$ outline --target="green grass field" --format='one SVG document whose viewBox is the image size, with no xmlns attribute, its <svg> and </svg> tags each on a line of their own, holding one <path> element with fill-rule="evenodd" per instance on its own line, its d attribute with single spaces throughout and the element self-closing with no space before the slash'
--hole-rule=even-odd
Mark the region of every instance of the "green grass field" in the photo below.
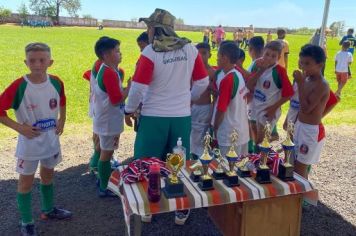
<svg viewBox="0 0 356 236">
<path fill-rule="evenodd" d="M 125 69 L 127 79 L 133 74 L 136 61 L 139 56 L 139 50 L 136 44 L 136 38 L 143 30 L 123 29 L 112 29 L 106 28 L 100 31 L 95 28 L 82 28 L 78 27 L 62 28 L 30 28 L 8 25 L 2 25 L 0 28 L 1 37 L 0 38 L 0 89 L 1 93 L 13 80 L 28 72 L 24 62 L 24 48 L 26 44 L 36 41 L 40 41 L 49 44 L 52 49 L 52 56 L 54 60 L 54 65 L 49 69 L 49 73 L 57 75 L 64 81 L 66 89 L 67 101 L 67 122 L 70 126 L 90 124 L 90 120 L 87 115 L 88 107 L 88 99 L 89 83 L 82 78 L 83 72 L 91 67 L 96 58 L 93 48 L 96 41 L 99 37 L 106 35 L 119 39 L 121 42 L 121 50 L 123 55 L 123 59 L 120 66 Z M 331 124 L 335 125 L 344 124 L 356 124 L 356 109 L 355 96 L 353 92 L 356 88 L 356 84 L 355 79 L 351 79 L 343 91 L 342 100 L 333 111 L 325 120 L 325 124 Z M 291 75 L 293 70 L 297 68 L 298 58 L 300 47 L 309 41 L 310 36 L 294 35 L 288 35 L 286 39 L 288 40 L 290 45 L 289 68 L 289 75 Z M 338 39 L 328 39 L 328 59 L 325 74 L 333 91 L 337 88 L 334 72 L 334 57 L 339 48 Z M 199 32 L 178 32 L 179 35 L 187 37 L 196 43 L 202 41 L 202 34 Z M 216 64 L 216 50 L 213 50 L 211 61 L 212 66 Z M 248 55 L 244 65 L 247 68 L 251 61 Z M 0 137 L 3 137 L 6 132 L 2 126 L 0 130 Z M 354 76 L 356 76 L 356 67 L 352 64 L 352 71 Z M 230 32 L 228 39 L 233 37 Z"/>
</svg>

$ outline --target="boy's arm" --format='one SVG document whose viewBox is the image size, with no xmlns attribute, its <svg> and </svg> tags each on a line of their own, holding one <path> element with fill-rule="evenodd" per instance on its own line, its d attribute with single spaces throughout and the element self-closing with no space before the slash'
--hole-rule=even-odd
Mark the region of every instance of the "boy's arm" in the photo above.
<svg viewBox="0 0 356 236">
<path fill-rule="evenodd" d="M 304 86 L 305 84 L 305 78 L 300 70 L 294 70 L 293 75 L 295 80 L 298 84 L 298 88 L 300 105 L 300 111 L 306 114 L 308 114 L 314 110 L 316 106 L 320 103 L 321 98 L 326 95 L 326 91 L 325 87 L 321 87 L 317 92 L 309 93 L 311 94 L 307 97 Z"/>
<path fill-rule="evenodd" d="M 6 111 L 12 108 L 13 100 L 14 102 L 17 90 L 20 80 L 18 80 L 13 83 L 5 90 L 3 94 L 0 95 L 0 123 L 1 123 L 10 128 L 30 139 L 36 137 L 40 135 L 40 132 L 37 127 L 33 127 L 27 124 L 21 124 L 15 121 L 8 117 Z"/>
<path fill-rule="evenodd" d="M 286 42 L 285 44 L 286 50 L 284 54 L 285 68 L 287 71 L 288 69 L 288 62 L 289 48 L 289 44 Z"/>
<path fill-rule="evenodd" d="M 202 59 L 199 53 L 198 53 L 196 58 L 195 60 L 194 67 L 192 73 L 192 84 L 191 95 L 191 99 L 193 102 L 199 99 L 202 93 L 208 88 L 209 84 L 209 76 Z"/>
<path fill-rule="evenodd" d="M 217 102 L 216 110 L 215 119 L 213 123 L 213 129 L 215 134 L 217 134 L 217 130 L 218 130 L 224 118 L 224 115 L 227 110 L 231 100 L 233 87 L 233 81 L 232 74 L 228 77 L 223 79 L 220 84 L 219 89 L 219 94 Z"/>
<path fill-rule="evenodd" d="M 338 100 L 336 96 L 333 92 L 334 91 L 330 90 L 329 98 L 325 106 L 325 107 L 322 117 L 324 117 L 335 107 L 338 102 Z"/>
<path fill-rule="evenodd" d="M 124 101 L 124 96 L 121 91 L 120 88 L 118 81 L 118 76 L 116 72 L 111 69 L 106 69 L 104 70 L 103 79 L 103 83 L 109 98 L 110 102 L 113 106 L 117 106 L 118 105 Z"/>
<path fill-rule="evenodd" d="M 247 83 L 246 84 L 247 88 L 251 91 L 253 91 L 256 85 L 258 80 L 265 70 L 266 69 L 266 65 L 263 59 L 261 58 L 262 59 L 257 59 L 256 62 L 257 70 L 251 72 L 251 74 L 246 79 Z"/>
</svg>

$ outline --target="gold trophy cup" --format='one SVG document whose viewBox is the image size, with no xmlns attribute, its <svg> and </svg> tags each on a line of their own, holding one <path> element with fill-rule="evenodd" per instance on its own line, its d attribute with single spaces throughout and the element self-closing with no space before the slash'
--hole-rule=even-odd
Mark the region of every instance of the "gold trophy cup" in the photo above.
<svg viewBox="0 0 356 236">
<path fill-rule="evenodd" d="M 179 179 L 178 174 L 184 163 L 184 159 L 181 155 L 177 154 L 172 154 L 168 153 L 166 162 L 168 167 L 171 171 L 171 174 L 165 180 L 165 186 L 163 189 L 164 195 L 165 193 L 166 198 L 171 198 L 182 197 L 186 195 L 184 192 L 184 186 L 181 180 Z"/>
<path fill-rule="evenodd" d="M 213 181 L 211 177 L 208 172 L 209 166 L 209 164 L 212 160 L 213 159 L 211 155 L 209 154 L 211 138 L 210 134 L 207 131 L 206 134 L 204 137 L 204 151 L 202 155 L 199 159 L 202 165 L 203 170 L 203 174 L 204 175 L 200 176 L 200 180 L 198 185 L 201 190 L 204 191 L 210 190 L 214 189 L 213 185 Z"/>
<path fill-rule="evenodd" d="M 250 158 L 246 157 L 244 158 L 238 163 L 236 165 L 238 169 L 237 170 L 238 175 L 243 178 L 248 177 L 252 177 L 251 172 L 247 167 L 248 161 L 249 163 L 249 159 Z"/>
<path fill-rule="evenodd" d="M 266 124 L 264 128 L 265 133 L 263 141 L 259 144 L 259 148 L 261 152 L 262 157 L 261 158 L 259 166 L 257 168 L 256 181 L 261 184 L 271 183 L 270 176 L 270 170 L 268 166 L 267 165 L 267 160 L 268 154 L 270 151 L 272 147 L 269 141 L 271 138 L 271 125 L 267 121 Z"/>
<path fill-rule="evenodd" d="M 235 171 L 234 168 L 236 161 L 237 163 L 238 157 L 238 156 L 235 151 L 235 143 L 237 142 L 238 138 L 238 134 L 236 130 L 234 129 L 230 137 L 231 137 L 231 145 L 229 151 L 226 155 L 226 158 L 229 164 L 229 170 L 226 174 L 226 178 L 223 181 L 226 186 L 230 187 L 239 186 L 238 176 Z"/>
<path fill-rule="evenodd" d="M 286 181 L 293 181 L 294 179 L 293 174 L 294 168 L 292 164 L 290 162 L 290 158 L 293 152 L 295 145 L 292 141 L 291 139 L 294 133 L 294 124 L 292 121 L 288 121 L 287 130 L 287 136 L 285 140 L 282 144 L 282 145 L 284 152 L 285 160 L 284 158 L 284 163 L 281 165 L 279 165 L 279 169 L 278 176 L 281 180 Z"/>
</svg>

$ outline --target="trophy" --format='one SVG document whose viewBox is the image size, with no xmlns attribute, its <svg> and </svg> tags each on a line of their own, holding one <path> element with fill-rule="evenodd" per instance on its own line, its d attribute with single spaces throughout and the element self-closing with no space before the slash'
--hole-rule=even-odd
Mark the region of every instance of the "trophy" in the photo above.
<svg viewBox="0 0 356 236">
<path fill-rule="evenodd" d="M 166 198 L 170 198 L 183 197 L 187 195 L 184 192 L 184 186 L 182 182 L 178 177 L 177 175 L 180 170 L 183 166 L 184 160 L 182 156 L 178 154 L 172 154 L 168 153 L 166 162 L 168 166 L 172 173 L 165 180 L 165 186 L 163 189 L 164 195 L 165 193 Z"/>
<path fill-rule="evenodd" d="M 224 164 L 224 159 L 222 155 L 221 154 L 220 150 L 216 148 L 214 148 L 213 151 L 214 154 L 217 162 L 218 162 L 218 165 L 216 169 L 214 171 L 213 169 L 213 174 L 212 174 L 215 179 L 218 180 L 224 179 L 226 176 L 225 172 L 222 166 L 223 162 Z"/>
<path fill-rule="evenodd" d="M 190 179 L 194 182 L 199 182 L 200 178 L 200 176 L 201 176 L 203 172 L 202 165 L 199 159 L 188 168 L 192 171 L 190 175 Z"/>
<path fill-rule="evenodd" d="M 284 152 L 285 157 L 283 165 L 279 165 L 279 169 L 278 176 L 281 180 L 286 181 L 292 181 L 294 180 L 293 173 L 294 168 L 292 164 L 290 164 L 290 158 L 295 146 L 291 139 L 293 135 L 294 131 L 294 125 L 292 121 L 289 121 L 287 127 L 287 135 L 286 139 L 282 144 L 282 145 Z"/>
<path fill-rule="evenodd" d="M 249 163 L 249 159 L 250 158 L 246 157 L 244 158 L 238 163 L 236 165 L 238 169 L 237 170 L 238 175 L 243 178 L 248 177 L 252 177 L 251 172 L 247 167 L 248 161 Z"/>
<path fill-rule="evenodd" d="M 209 153 L 211 138 L 210 134 L 207 131 L 206 134 L 204 138 L 204 151 L 202 155 L 199 159 L 202 165 L 203 171 L 203 175 L 200 176 L 200 180 L 198 185 L 201 190 L 204 191 L 214 189 L 213 185 L 213 181 L 211 177 L 208 172 L 209 163 L 211 162 L 213 158 L 212 157 Z"/>
<path fill-rule="evenodd" d="M 234 170 L 235 163 L 237 162 L 238 158 L 238 156 L 235 151 L 235 143 L 237 142 L 238 138 L 238 134 L 235 129 L 234 129 L 230 137 L 231 137 L 231 144 L 229 152 L 226 154 L 226 158 L 229 164 L 229 170 L 226 174 L 226 178 L 223 181 L 226 186 L 230 187 L 239 186 L 238 176 Z"/>
<path fill-rule="evenodd" d="M 270 176 L 270 170 L 268 166 L 267 165 L 267 158 L 268 154 L 272 148 L 269 142 L 271 135 L 271 126 L 267 121 L 264 129 L 265 133 L 263 141 L 259 145 L 259 149 L 260 147 L 262 157 L 261 158 L 259 166 L 257 168 L 256 181 L 261 184 L 271 183 Z"/>
</svg>

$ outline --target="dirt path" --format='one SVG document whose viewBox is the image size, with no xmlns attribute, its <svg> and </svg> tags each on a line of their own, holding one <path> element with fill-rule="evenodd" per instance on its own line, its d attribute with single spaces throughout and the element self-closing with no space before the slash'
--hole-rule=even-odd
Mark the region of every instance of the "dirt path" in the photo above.
<svg viewBox="0 0 356 236">
<path fill-rule="evenodd" d="M 124 220 L 120 201 L 116 199 L 99 199 L 96 195 L 96 190 L 93 177 L 88 174 L 87 164 L 91 153 L 90 133 L 88 129 L 77 129 L 76 134 L 62 136 L 62 151 L 64 161 L 58 166 L 56 175 L 55 184 L 56 201 L 59 206 L 73 210 L 74 216 L 72 220 L 64 222 L 42 222 L 38 221 L 39 205 L 38 178 L 33 191 L 33 212 L 41 235 L 124 235 Z M 309 206 L 303 208 L 301 235 L 355 235 L 356 229 L 356 184 L 356 150 L 355 146 L 356 140 L 356 126 L 339 126 L 337 127 L 327 127 L 328 140 L 322 155 L 321 163 L 312 170 L 311 179 L 319 190 L 320 198 L 320 203 L 317 207 Z M 0 140 L 0 197 L 0 235 L 17 235 L 18 215 L 16 205 L 16 180 L 17 176 L 14 170 L 15 161 L 13 155 L 16 142 L 15 134 Z M 207 211 L 202 209 L 193 211 L 186 226 L 180 227 L 174 225 L 173 214 L 163 214 L 155 217 L 152 224 L 145 224 L 143 228 L 143 235 L 220 235 L 216 228 L 207 216 Z M 134 134 L 126 131 L 122 136 L 119 151 L 115 154 L 121 159 L 132 155 Z"/>
</svg>

